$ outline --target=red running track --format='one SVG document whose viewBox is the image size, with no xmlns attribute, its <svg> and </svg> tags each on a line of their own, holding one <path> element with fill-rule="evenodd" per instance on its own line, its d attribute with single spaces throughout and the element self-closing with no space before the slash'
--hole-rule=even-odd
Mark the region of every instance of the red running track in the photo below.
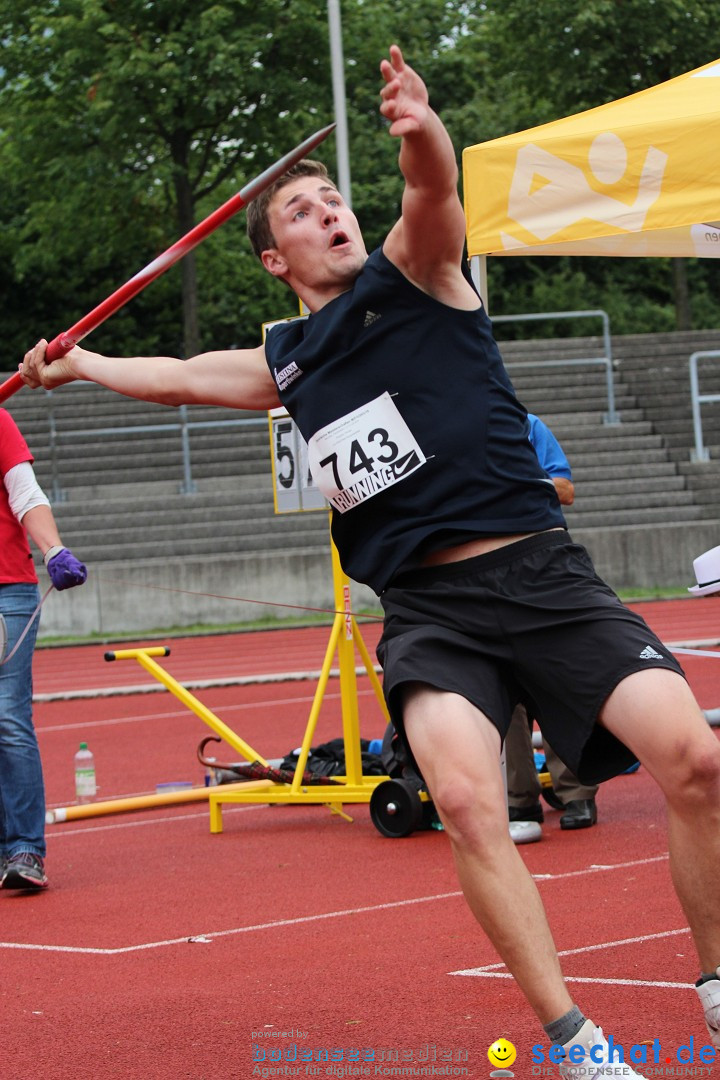
<svg viewBox="0 0 720 1080">
<path fill-rule="evenodd" d="M 460 896 L 446 837 L 436 831 L 388 841 L 373 828 L 366 806 L 346 806 L 352 824 L 320 807 L 225 807 L 223 834 L 211 836 L 204 803 L 49 826 L 48 834 L 50 889 L 43 895 L 1 894 L 2 1077 L 51 1080 L 227 1080 L 264 1075 L 338 1075 L 373 1055 L 365 1075 L 422 1075 L 421 1066 L 452 1067 L 451 1075 L 489 1077 L 488 1046 L 501 1035 L 512 1041 L 519 1053 L 513 1069 L 518 1080 L 533 1075 L 530 1049 L 543 1035 Z M 599 795 L 599 826 L 579 833 L 561 833 L 557 813 L 548 809 L 542 842 L 517 849 L 537 879 L 574 993 L 582 1008 L 625 1046 L 657 1038 L 668 1057 L 693 1036 L 697 1046 L 707 1041 L 693 990 L 697 961 L 669 880 L 665 820 L 657 790 L 643 769 L 605 784 Z M 163 780 L 202 780 L 194 748 L 209 730 L 167 693 L 107 694 L 108 687 L 148 682 L 147 674 L 128 661 L 105 664 L 102 647 L 39 650 L 36 665 L 36 721 L 45 765 L 49 805 L 66 805 L 72 798 L 72 756 L 82 738 L 94 749 L 102 798 L 151 791 Z M 323 661 L 328 628 L 176 640 L 165 666 L 181 681 L 316 671 Z M 205 704 L 268 758 L 282 755 L 302 739 L 316 683 L 310 679 L 211 686 L 196 692 Z M 694 600 L 642 605 L 643 614 L 668 644 L 717 641 L 713 604 Z M 720 687 L 713 658 L 681 657 L 702 707 L 720 706 Z M 380 736 L 385 722 L 366 678 L 358 680 L 362 736 Z M 316 742 L 340 734 L 339 685 L 332 679 L 325 697 Z M 371 652 L 379 628 L 362 627 Z M 105 691 L 107 696 L 73 697 L 86 690 Z M 285 1061 L 269 1060 L 281 1048 Z"/>
</svg>

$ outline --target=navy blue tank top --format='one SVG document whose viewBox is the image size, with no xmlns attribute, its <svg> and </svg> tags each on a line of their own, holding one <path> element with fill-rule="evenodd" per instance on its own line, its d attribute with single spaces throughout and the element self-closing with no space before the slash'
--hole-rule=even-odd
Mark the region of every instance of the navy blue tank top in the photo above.
<svg viewBox="0 0 720 1080">
<path fill-rule="evenodd" d="M 332 534 L 345 573 L 381 593 L 396 573 L 413 566 L 426 553 L 477 538 L 539 531 L 566 525 L 555 492 L 528 439 L 527 412 L 516 398 L 483 307 L 468 312 L 445 306 L 410 283 L 378 248 L 369 258 L 352 287 L 305 320 L 276 325 L 268 332 L 264 350 L 281 399 L 309 445 L 312 474 L 332 504 Z"/>
</svg>

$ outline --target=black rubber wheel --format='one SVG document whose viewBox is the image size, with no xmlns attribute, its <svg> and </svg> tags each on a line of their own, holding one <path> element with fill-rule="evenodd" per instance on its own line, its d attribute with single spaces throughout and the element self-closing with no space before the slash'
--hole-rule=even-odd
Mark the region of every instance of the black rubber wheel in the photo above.
<svg viewBox="0 0 720 1080">
<path fill-rule="evenodd" d="M 382 835 L 392 838 L 399 838 L 407 836 L 422 826 L 423 816 L 423 804 L 416 786 L 404 779 L 393 779 L 378 784 L 372 794 L 370 801 L 370 813 L 372 822 Z"/>
</svg>

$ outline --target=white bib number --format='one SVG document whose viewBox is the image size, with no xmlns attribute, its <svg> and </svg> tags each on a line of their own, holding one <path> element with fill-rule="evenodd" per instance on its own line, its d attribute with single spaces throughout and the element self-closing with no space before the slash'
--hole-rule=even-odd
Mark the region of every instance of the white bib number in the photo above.
<svg viewBox="0 0 720 1080">
<path fill-rule="evenodd" d="M 343 513 L 404 479 L 425 463 L 426 458 L 389 394 L 385 393 L 319 430 L 310 440 L 308 446 L 308 462 L 317 485 L 335 509 Z"/>
</svg>

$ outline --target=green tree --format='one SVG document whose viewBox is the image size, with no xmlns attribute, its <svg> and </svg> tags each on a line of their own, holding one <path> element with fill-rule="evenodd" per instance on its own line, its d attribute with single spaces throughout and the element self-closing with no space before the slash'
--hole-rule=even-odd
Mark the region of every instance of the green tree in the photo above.
<svg viewBox="0 0 720 1080">
<path fill-rule="evenodd" d="M 229 183 L 239 187 L 312 130 L 330 113 L 328 80 L 316 77 L 326 42 L 322 4 L 308 0 L 226 0 L 216 3 L 191 0 L 29 0 L 20 11 L 10 0 L 0 0 L 0 31 L 3 41 L 3 71 L 0 85 L 1 175 L 12 176 L 10 198 L 15 209 L 13 269 L 18 282 L 53 278 L 54 309 L 77 311 L 77 293 L 89 298 L 79 316 L 182 235 L 223 200 Z M 196 260 L 189 254 L 168 283 L 153 285 L 153 296 L 133 303 L 133 312 L 114 322 L 113 336 L 139 330 L 145 311 L 156 315 L 159 300 L 178 309 L 178 276 L 181 282 L 183 333 L 178 345 L 186 354 L 200 349 Z M 298 39 L 309 60 L 298 77 Z"/>
<path fill-rule="evenodd" d="M 29 0 L 20 11 L 12 0 L 0 0 L 0 30 L 4 47 L 0 89 L 0 177 L 4 185 L 6 268 L 6 341 L 23 350 L 31 333 L 52 335 L 64 329 L 224 201 L 254 175 L 307 134 L 333 118 L 326 0 L 62 0 Z M 371 246 L 380 241 L 397 215 L 401 191 L 396 141 L 382 136 L 385 124 L 379 113 L 379 62 L 391 41 L 398 40 L 431 84 L 439 108 L 467 89 L 446 76 L 458 34 L 468 31 L 475 7 L 441 0 L 416 0 L 410 20 L 406 0 L 344 0 L 342 8 L 354 202 Z M 92 335 L 91 345 L 101 349 L 194 352 L 213 345 L 255 343 L 262 320 L 295 313 L 298 305 L 287 289 L 262 271 L 244 239 L 242 215 L 222 228 Z M 330 138 L 319 153 L 332 165 L 334 145 Z M 177 326 L 182 295 L 183 328 Z"/>
<path fill-rule="evenodd" d="M 11 368 L 32 339 L 64 330 L 294 144 L 333 118 L 326 0 L 102 0 L 0 0 L 0 176 L 3 218 L 0 320 Z M 459 157 L 466 146 L 611 100 L 718 56 L 720 0 L 496 0 L 415 0 L 410 11 L 406 0 L 341 0 L 353 202 L 370 248 L 381 241 L 398 213 L 402 189 L 396 141 L 387 137 L 379 110 L 379 60 L 395 40 L 428 82 L 433 102 L 451 131 Z M 242 212 L 93 333 L 89 345 L 105 351 L 191 354 L 202 348 L 256 344 L 261 321 L 297 313 L 297 302 L 286 288 L 264 272 L 246 244 Z M 512 259 L 491 260 L 493 308 L 534 311 L 550 297 L 554 308 L 611 299 L 614 330 L 638 331 L 675 317 L 670 261 L 636 273 L 625 260 Z M 689 267 L 688 304 L 698 325 L 718 325 L 720 308 L 708 266 Z M 333 167 L 334 141 L 331 137 L 317 153 Z"/>
</svg>

